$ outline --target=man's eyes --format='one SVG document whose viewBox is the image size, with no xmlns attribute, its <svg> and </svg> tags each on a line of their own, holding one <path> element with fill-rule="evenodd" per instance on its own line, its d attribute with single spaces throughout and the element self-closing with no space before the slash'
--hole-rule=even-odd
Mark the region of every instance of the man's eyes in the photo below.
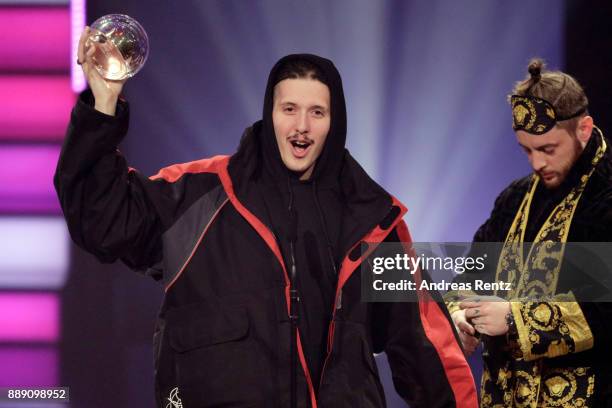
<svg viewBox="0 0 612 408">
<path fill-rule="evenodd" d="M 544 153 L 548 155 L 554 154 L 555 150 L 555 148 L 553 147 L 548 147 L 546 148 L 537 148 L 536 150 Z M 528 155 L 532 154 L 531 153 L 531 150 L 523 147 L 523 151 Z"/>
<path fill-rule="evenodd" d="M 325 110 L 320 109 L 316 109 L 311 111 L 312 115 L 318 118 L 323 118 L 326 114 Z M 295 107 L 291 106 L 287 106 L 282 108 L 282 111 L 286 113 L 295 113 L 297 109 Z"/>
</svg>

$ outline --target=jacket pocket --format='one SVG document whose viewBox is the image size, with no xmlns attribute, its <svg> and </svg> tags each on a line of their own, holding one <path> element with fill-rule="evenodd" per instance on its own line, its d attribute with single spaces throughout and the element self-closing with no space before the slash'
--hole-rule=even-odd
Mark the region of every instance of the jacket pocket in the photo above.
<svg viewBox="0 0 612 408">
<path fill-rule="evenodd" d="M 229 305 L 217 302 L 191 305 L 175 309 L 166 315 L 170 348 L 172 352 L 177 385 L 184 406 L 204 407 L 223 406 L 257 406 L 258 401 L 262 401 L 269 388 L 267 377 L 262 375 L 264 364 L 261 347 L 254 334 L 254 328 L 245 305 Z"/>
<path fill-rule="evenodd" d="M 246 310 L 241 307 L 233 307 L 230 309 L 219 308 L 215 313 L 206 314 L 211 310 L 201 310 L 202 313 L 194 312 L 192 320 L 183 322 L 175 327 L 170 328 L 170 345 L 176 352 L 181 353 L 199 348 L 221 344 L 242 339 L 247 336 L 249 327 L 249 322 Z"/>
</svg>

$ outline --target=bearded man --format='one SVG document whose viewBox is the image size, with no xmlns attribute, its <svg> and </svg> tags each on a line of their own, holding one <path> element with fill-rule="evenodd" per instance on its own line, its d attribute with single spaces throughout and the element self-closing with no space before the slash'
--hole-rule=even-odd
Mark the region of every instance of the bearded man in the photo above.
<svg viewBox="0 0 612 408">
<path fill-rule="evenodd" d="M 509 282 L 512 289 L 503 295 L 465 298 L 467 294 L 447 293 L 448 306 L 465 348 L 469 354 L 482 339 L 484 366 L 481 394 L 481 407 L 610 407 L 612 403 L 611 337 L 612 303 L 594 302 L 588 291 L 602 283 L 593 278 L 595 263 L 587 260 L 578 265 L 564 260 L 564 248 L 571 242 L 612 241 L 612 163 L 608 142 L 589 115 L 587 97 L 577 81 L 566 73 L 545 71 L 541 60 L 533 60 L 529 66 L 527 79 L 517 83 L 509 99 L 512 107 L 513 125 L 518 143 L 525 152 L 534 174 L 515 181 L 498 196 L 490 218 L 476 232 L 474 241 L 482 243 L 504 242 L 493 269 L 495 280 Z M 605 270 L 603 276 L 605 281 L 611 270 Z"/>
</svg>

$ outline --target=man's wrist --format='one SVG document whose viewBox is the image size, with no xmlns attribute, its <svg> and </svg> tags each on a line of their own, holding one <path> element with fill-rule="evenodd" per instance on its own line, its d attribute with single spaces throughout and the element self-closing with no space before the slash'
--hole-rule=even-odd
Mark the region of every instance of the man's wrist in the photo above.
<svg viewBox="0 0 612 408">
<path fill-rule="evenodd" d="M 107 115 L 111 116 L 115 116 L 117 105 L 118 98 L 111 98 L 113 99 L 105 100 L 95 100 L 94 109 Z"/>
<path fill-rule="evenodd" d="M 514 317 L 511 308 L 506 315 L 505 318 L 508 329 L 507 334 L 510 336 L 516 335 L 517 333 L 516 325 Z"/>
</svg>

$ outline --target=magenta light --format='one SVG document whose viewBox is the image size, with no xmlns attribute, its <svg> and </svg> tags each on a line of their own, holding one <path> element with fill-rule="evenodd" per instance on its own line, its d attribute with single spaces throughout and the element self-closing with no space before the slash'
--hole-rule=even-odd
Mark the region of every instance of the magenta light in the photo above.
<svg viewBox="0 0 612 408">
<path fill-rule="evenodd" d="M 56 342 L 59 337 L 59 300 L 57 295 L 52 293 L 21 293 L 1 292 L 0 297 L 0 342 Z"/>
<path fill-rule="evenodd" d="M 69 77 L 46 76 L 0 76 L 0 140 L 61 140 L 65 132 L 71 109 L 75 101 L 75 96 L 71 89 Z"/>
<path fill-rule="evenodd" d="M 60 146 L 12 145 L 0 145 L 0 213 L 30 213 L 35 212 L 60 213 L 59 203 L 53 185 L 53 177 L 60 150 Z"/>
<path fill-rule="evenodd" d="M 73 91 L 78 93 L 85 89 L 86 83 L 81 67 L 77 63 L 77 53 L 80 36 L 85 26 L 86 20 L 86 13 L 85 0 L 70 0 L 70 7 L 71 31 L 71 80 Z"/>
<path fill-rule="evenodd" d="M 70 21 L 68 8 L 62 7 L 6 7 L 0 9 L 0 69 L 13 71 L 20 70 L 55 70 L 69 71 L 70 66 Z"/>
<path fill-rule="evenodd" d="M 0 346 L 0 387 L 28 387 L 59 386 L 59 358 L 58 351 L 53 347 L 28 347 Z"/>
</svg>

